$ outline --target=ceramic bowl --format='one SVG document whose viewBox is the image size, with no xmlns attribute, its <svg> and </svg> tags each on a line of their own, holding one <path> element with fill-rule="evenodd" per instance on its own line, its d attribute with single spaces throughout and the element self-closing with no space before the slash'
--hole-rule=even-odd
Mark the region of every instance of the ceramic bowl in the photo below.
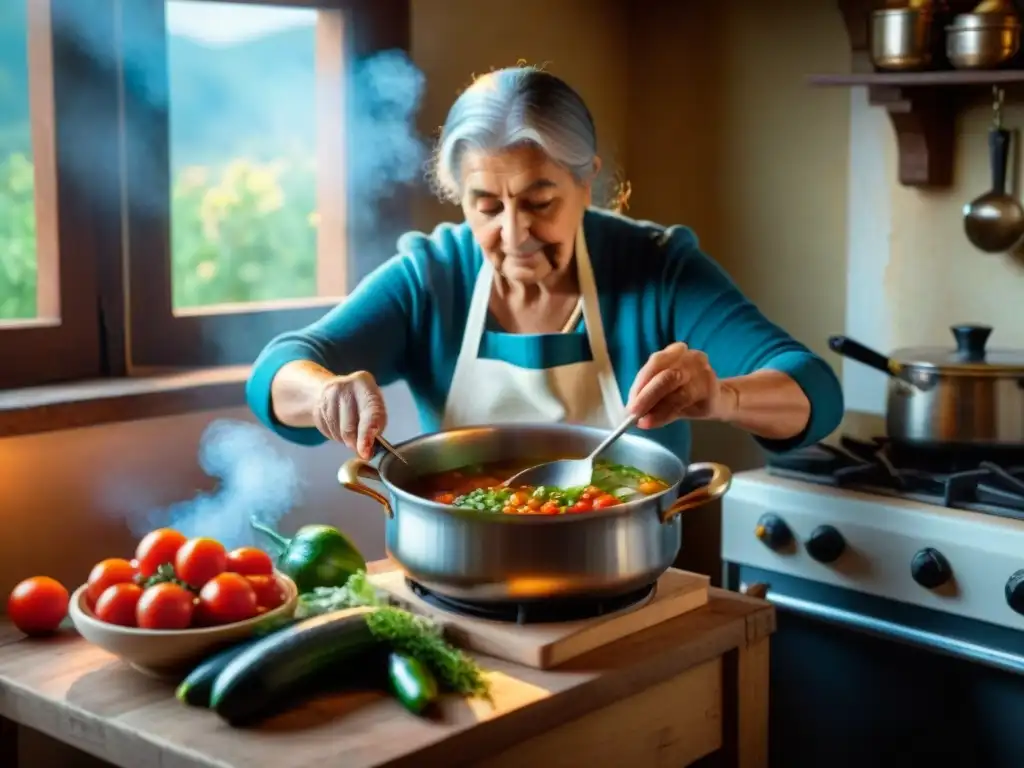
<svg viewBox="0 0 1024 768">
<path fill-rule="evenodd" d="M 140 672 L 161 677 L 179 677 L 190 670 L 196 663 L 222 647 L 244 640 L 269 623 L 281 621 L 294 612 L 298 596 L 296 584 L 284 574 L 274 573 L 285 593 L 285 602 L 280 606 L 252 619 L 227 625 L 180 630 L 155 630 L 126 627 L 104 622 L 96 618 L 86 599 L 86 584 L 79 587 L 70 598 L 69 615 L 77 631 L 88 642 L 118 657 Z"/>
</svg>

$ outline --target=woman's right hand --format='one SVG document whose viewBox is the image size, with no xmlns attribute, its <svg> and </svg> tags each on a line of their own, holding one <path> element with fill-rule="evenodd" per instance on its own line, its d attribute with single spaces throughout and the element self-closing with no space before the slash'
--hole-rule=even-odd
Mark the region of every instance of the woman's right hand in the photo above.
<svg viewBox="0 0 1024 768">
<path fill-rule="evenodd" d="M 320 432 L 328 438 L 342 443 L 354 451 L 365 460 L 371 459 L 375 451 L 374 441 L 387 425 L 387 415 L 383 395 L 373 376 L 364 370 L 347 375 L 333 377 L 325 381 L 321 388 L 313 414 L 313 423 Z"/>
</svg>

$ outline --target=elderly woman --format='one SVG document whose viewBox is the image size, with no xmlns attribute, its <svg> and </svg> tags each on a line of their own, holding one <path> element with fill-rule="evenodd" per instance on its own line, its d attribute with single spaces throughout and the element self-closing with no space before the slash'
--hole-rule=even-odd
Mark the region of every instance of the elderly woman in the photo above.
<svg viewBox="0 0 1024 768">
<path fill-rule="evenodd" d="M 723 421 L 750 432 L 768 451 L 781 452 L 819 441 L 838 425 L 844 408 L 840 386 L 830 366 L 763 316 L 713 260 L 703 253 L 690 229 L 640 222 L 592 207 L 592 185 L 600 169 L 593 118 L 579 95 L 561 79 L 533 67 L 516 67 L 493 72 L 476 80 L 455 102 L 444 125 L 436 155 L 435 177 L 442 194 L 463 208 L 465 223 L 439 225 L 432 234 L 410 233 L 399 239 L 398 254 L 367 276 L 348 298 L 312 326 L 275 338 L 256 361 L 247 389 L 250 406 L 263 423 L 290 441 L 310 445 L 332 438 L 369 458 L 388 417 L 380 387 L 403 379 L 412 390 L 425 431 L 500 422 L 565 422 L 613 427 L 629 413 L 641 415 L 638 427 L 688 461 L 691 419 Z"/>
</svg>

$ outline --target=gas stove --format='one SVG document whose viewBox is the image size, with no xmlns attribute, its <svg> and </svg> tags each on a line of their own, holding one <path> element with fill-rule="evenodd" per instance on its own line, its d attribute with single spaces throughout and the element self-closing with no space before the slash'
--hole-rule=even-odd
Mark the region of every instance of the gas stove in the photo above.
<svg viewBox="0 0 1024 768">
<path fill-rule="evenodd" d="M 836 446 L 819 445 L 770 460 L 765 469 L 736 473 L 722 508 L 722 555 L 725 586 L 767 598 L 777 607 L 778 629 L 772 640 L 771 733 L 772 764 L 795 768 L 849 768 L 900 761 L 900 765 L 960 768 L 1019 768 L 1024 738 L 1013 719 L 1024 703 L 1024 454 L 904 452 L 884 439 L 863 441 L 845 438 Z"/>
<path fill-rule="evenodd" d="M 770 460 L 767 469 L 737 473 L 723 506 L 722 560 L 728 563 L 740 563 L 1012 628 L 1024 630 L 1024 459 L 1017 469 L 983 459 L 973 463 L 966 457 L 895 457 L 884 440 L 864 442 L 844 438 L 839 448 L 823 445 Z"/>
</svg>

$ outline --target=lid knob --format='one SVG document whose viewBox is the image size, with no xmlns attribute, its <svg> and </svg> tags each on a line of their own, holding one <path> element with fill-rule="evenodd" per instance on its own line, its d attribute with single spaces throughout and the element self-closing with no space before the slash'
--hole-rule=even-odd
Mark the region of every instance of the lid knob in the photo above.
<svg viewBox="0 0 1024 768">
<path fill-rule="evenodd" d="M 956 343 L 958 356 L 968 361 L 979 361 L 984 360 L 986 343 L 993 329 L 989 326 L 979 325 L 959 325 L 951 327 Z"/>
</svg>

